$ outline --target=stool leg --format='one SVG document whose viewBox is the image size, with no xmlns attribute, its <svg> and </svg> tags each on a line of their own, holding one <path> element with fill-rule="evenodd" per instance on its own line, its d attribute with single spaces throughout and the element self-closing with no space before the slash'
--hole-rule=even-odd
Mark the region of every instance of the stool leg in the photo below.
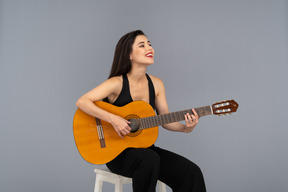
<svg viewBox="0 0 288 192">
<path fill-rule="evenodd" d="M 96 173 L 95 185 L 94 192 L 102 192 L 103 181 L 102 176 L 98 174 L 98 176 Z"/>
<path fill-rule="evenodd" d="M 118 181 L 115 183 L 115 192 L 123 192 L 123 182 L 119 181 L 121 180 L 116 180 Z"/>
<path fill-rule="evenodd" d="M 158 188 L 159 192 L 166 192 L 166 185 L 162 182 L 158 180 Z"/>
</svg>

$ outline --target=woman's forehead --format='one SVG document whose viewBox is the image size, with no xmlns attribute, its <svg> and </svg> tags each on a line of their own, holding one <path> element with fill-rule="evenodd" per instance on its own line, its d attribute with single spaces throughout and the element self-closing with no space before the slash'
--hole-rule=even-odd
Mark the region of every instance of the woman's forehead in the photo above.
<svg viewBox="0 0 288 192">
<path fill-rule="evenodd" d="M 143 35 L 138 35 L 135 40 L 135 43 L 138 44 L 140 42 L 148 42 L 149 41 L 147 37 Z"/>
</svg>

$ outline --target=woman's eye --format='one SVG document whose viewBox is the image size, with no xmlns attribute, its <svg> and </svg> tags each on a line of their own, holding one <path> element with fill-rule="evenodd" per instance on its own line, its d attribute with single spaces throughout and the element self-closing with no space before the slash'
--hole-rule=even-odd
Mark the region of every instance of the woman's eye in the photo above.
<svg viewBox="0 0 288 192">
<path fill-rule="evenodd" d="M 140 45 L 139 47 L 144 47 L 144 45 Z"/>
</svg>

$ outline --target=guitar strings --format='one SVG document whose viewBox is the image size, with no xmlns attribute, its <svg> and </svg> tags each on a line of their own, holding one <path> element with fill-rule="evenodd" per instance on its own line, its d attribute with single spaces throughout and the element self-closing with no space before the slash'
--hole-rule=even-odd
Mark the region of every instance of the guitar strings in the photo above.
<svg viewBox="0 0 288 192">
<path fill-rule="evenodd" d="M 103 130 L 104 137 L 110 137 L 108 136 L 118 135 L 114 128 L 110 123 L 109 125 L 105 125 L 103 129 L 103 126 L 101 126 L 102 132 Z M 94 133 L 98 136 L 97 123 L 95 127 L 94 126 L 87 131 L 91 133 L 95 132 Z M 140 127 L 139 130 L 143 130 L 144 129 Z"/>
<path fill-rule="evenodd" d="M 107 123 L 102 123 L 100 120 L 99 122 L 95 122 L 97 123 L 87 132 L 94 132 L 98 137 L 100 140 L 104 135 L 104 139 L 106 137 L 118 135 L 114 128 L 111 124 Z M 141 121 L 139 123 L 140 125 L 138 129 L 139 130 L 141 130 L 152 127 L 156 127 L 157 125 L 155 124 L 157 124 L 153 118 L 143 118 L 140 120 L 141 119 L 137 119 Z M 100 134 L 99 136 L 99 132 L 103 132 Z M 91 127 L 91 124 L 90 125 Z"/>
</svg>

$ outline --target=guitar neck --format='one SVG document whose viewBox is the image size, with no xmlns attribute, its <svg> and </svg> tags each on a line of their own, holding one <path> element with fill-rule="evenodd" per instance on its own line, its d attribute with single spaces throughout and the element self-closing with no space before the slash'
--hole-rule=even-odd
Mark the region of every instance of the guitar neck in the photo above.
<svg viewBox="0 0 288 192">
<path fill-rule="evenodd" d="M 170 113 L 160 115 L 152 116 L 144 118 L 138 119 L 140 124 L 140 129 L 144 129 L 152 127 L 160 126 L 162 125 L 180 121 L 185 120 L 185 116 L 187 113 L 192 114 L 193 114 L 192 109 L 186 109 L 188 110 L 184 110 Z M 195 108 L 195 109 L 200 119 L 200 117 L 213 114 L 211 106 L 205 106 L 203 107 Z"/>
</svg>

